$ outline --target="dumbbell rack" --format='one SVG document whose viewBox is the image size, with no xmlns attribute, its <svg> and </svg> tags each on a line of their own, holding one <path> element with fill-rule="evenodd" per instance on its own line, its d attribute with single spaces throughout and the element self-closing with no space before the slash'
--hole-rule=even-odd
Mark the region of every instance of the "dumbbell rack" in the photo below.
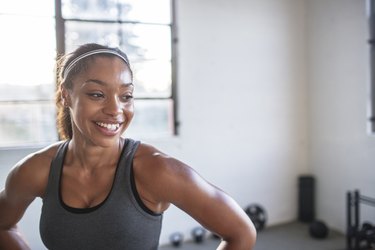
<svg viewBox="0 0 375 250">
<path fill-rule="evenodd" d="M 360 203 L 375 207 L 375 199 L 373 198 L 361 195 L 358 189 L 353 192 L 347 192 L 347 226 L 346 241 L 346 245 L 348 250 L 360 250 L 360 238 L 357 236 L 360 229 Z"/>
</svg>

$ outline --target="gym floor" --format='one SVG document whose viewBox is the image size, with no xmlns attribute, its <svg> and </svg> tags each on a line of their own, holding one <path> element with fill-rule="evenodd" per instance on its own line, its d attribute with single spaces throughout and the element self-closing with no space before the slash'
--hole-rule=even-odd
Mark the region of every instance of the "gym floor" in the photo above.
<svg viewBox="0 0 375 250">
<path fill-rule="evenodd" d="M 346 249 L 345 244 L 345 235 L 334 231 L 330 230 L 327 238 L 323 239 L 318 239 L 312 238 L 309 234 L 309 226 L 310 225 L 298 222 L 295 222 L 286 224 L 267 228 L 258 233 L 256 246 L 253 250 L 268 250 L 272 249 L 285 250 L 342 250 Z M 158 250 L 215 250 L 220 241 L 210 237 L 199 244 L 192 242 L 184 242 L 179 247 L 167 246 L 161 246 Z"/>
</svg>

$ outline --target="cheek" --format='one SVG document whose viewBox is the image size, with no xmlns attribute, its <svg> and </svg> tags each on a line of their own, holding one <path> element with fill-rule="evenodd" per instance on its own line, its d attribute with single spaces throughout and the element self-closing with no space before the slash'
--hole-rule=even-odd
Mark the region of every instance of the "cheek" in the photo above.
<svg viewBox="0 0 375 250">
<path fill-rule="evenodd" d="M 130 103 L 125 105 L 124 108 L 124 112 L 126 115 L 127 116 L 132 118 L 134 115 L 134 106 L 133 102 Z"/>
<path fill-rule="evenodd" d="M 92 105 L 92 103 L 90 103 L 83 101 L 78 101 L 75 106 L 75 110 L 81 114 L 79 115 L 85 116 L 91 113 L 96 111 L 98 109 L 97 106 L 98 105 Z"/>
<path fill-rule="evenodd" d="M 73 115 L 74 119 L 76 122 L 81 124 L 88 120 L 88 116 L 89 117 L 95 113 L 96 113 L 98 109 L 97 106 L 91 104 L 91 105 L 81 100 L 77 100 L 73 105 L 71 111 L 71 112 Z"/>
</svg>

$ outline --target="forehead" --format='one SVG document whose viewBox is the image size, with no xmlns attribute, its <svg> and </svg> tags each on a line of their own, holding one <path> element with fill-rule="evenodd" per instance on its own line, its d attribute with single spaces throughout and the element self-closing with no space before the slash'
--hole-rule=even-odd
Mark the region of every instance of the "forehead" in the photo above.
<svg viewBox="0 0 375 250">
<path fill-rule="evenodd" d="M 107 65 L 112 66 L 112 67 L 115 66 L 119 68 L 127 68 L 125 69 L 129 70 L 128 64 L 121 58 L 113 55 L 101 54 L 99 55 L 95 55 L 88 58 L 87 57 L 86 66 L 86 70 L 89 70 L 90 68 L 97 67 L 103 67 Z"/>
<path fill-rule="evenodd" d="M 72 76 L 71 86 L 72 90 L 79 89 L 91 86 L 98 86 L 117 89 L 125 87 L 127 88 L 129 87 L 133 88 L 132 79 L 132 74 L 131 70 L 128 66 L 122 59 L 115 56 L 96 56 L 88 59 L 79 66 L 79 70 L 75 76 Z"/>
<path fill-rule="evenodd" d="M 123 81 L 125 83 L 132 83 L 132 72 L 127 64 L 120 58 L 116 56 L 99 56 L 99 55 L 92 58 L 86 63 L 86 67 L 82 70 L 80 75 L 84 77 L 95 77 L 101 79 L 108 79 L 113 81 L 115 79 Z"/>
</svg>

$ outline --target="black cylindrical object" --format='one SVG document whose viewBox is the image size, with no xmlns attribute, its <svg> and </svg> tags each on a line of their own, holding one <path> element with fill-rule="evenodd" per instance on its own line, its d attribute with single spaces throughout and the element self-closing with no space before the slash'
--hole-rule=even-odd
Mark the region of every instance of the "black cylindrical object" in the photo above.
<svg viewBox="0 0 375 250">
<path fill-rule="evenodd" d="M 300 176 L 298 180 L 298 220 L 302 222 L 312 222 L 315 218 L 315 199 L 314 195 L 315 185 L 315 180 L 313 176 Z"/>
<path fill-rule="evenodd" d="M 315 220 L 309 226 L 309 231 L 310 235 L 314 238 L 321 239 L 327 238 L 329 231 L 329 230 L 327 226 L 323 221 Z"/>
</svg>

